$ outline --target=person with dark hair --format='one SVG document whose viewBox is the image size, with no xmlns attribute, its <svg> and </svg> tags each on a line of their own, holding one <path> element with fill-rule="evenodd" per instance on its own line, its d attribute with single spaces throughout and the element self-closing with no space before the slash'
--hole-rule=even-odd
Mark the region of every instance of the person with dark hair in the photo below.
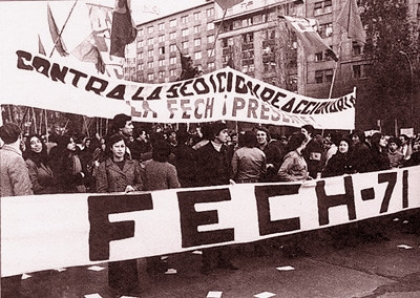
<svg viewBox="0 0 420 298">
<path fill-rule="evenodd" d="M 21 130 L 18 125 L 11 123 L 6 123 L 0 127 L 0 138 L 4 144 L 0 150 L 0 170 L 1 174 L 0 179 L 0 198 L 14 196 L 24 196 L 33 194 L 32 187 L 28 171 L 20 150 L 21 136 Z M 15 276 L 3 277 L 1 279 L 1 297 L 23 297 L 20 292 L 21 286 L 21 275 L 13 275 Z"/>
<path fill-rule="evenodd" d="M 271 136 L 269 130 L 264 127 L 260 126 L 255 128 L 256 133 L 257 147 L 265 153 L 266 159 L 266 172 L 261 178 L 261 182 L 273 182 L 277 181 L 277 173 L 280 166 L 283 160 L 281 154 L 280 150 L 275 145 L 271 143 Z"/>
<path fill-rule="evenodd" d="M 330 147 L 328 149 L 325 154 L 325 160 L 323 164 L 323 168 L 324 167 L 328 164 L 328 162 L 334 154 L 335 155 L 338 151 L 338 147 L 341 140 L 342 139 L 340 134 L 338 132 L 334 131 L 333 131 L 329 133 L 329 138 L 331 142 L 331 143 Z"/>
<path fill-rule="evenodd" d="M 80 155 L 81 150 L 76 143 L 76 138 L 74 135 L 66 134 L 60 140 L 57 146 L 53 147 L 50 152 L 50 166 L 56 178 L 60 180 L 61 186 L 64 192 L 69 193 L 82 193 L 86 192 L 86 185 L 88 182 L 87 163 Z"/>
<path fill-rule="evenodd" d="M 99 165 L 96 175 L 96 191 L 100 193 L 124 192 L 126 193 L 144 190 L 143 175 L 139 162 L 135 160 L 127 159 L 125 139 L 121 134 L 114 134 L 109 137 L 106 144 L 107 159 Z M 108 283 L 110 287 L 118 291 L 118 294 L 132 294 L 137 290 L 138 284 L 138 279 L 137 262 L 134 258 L 133 260 L 117 261 L 108 263 Z"/>
<path fill-rule="evenodd" d="M 353 161 L 353 167 L 355 172 L 362 173 L 368 172 L 370 171 L 369 167 L 371 156 L 370 146 L 366 143 L 365 138 L 365 133 L 360 130 L 356 130 L 351 134 L 353 149 L 352 157 Z"/>
<path fill-rule="evenodd" d="M 205 186 L 226 185 L 230 183 L 230 162 L 226 144 L 228 136 L 228 129 L 226 124 L 221 122 L 215 122 L 211 127 L 212 137 L 210 143 L 197 150 L 197 186 Z M 203 250 L 203 265 L 201 272 L 206 275 L 212 272 L 216 267 L 233 270 L 237 270 L 238 268 L 232 264 L 231 259 L 230 247 L 216 247 Z"/>
<path fill-rule="evenodd" d="M 27 166 L 33 189 L 34 194 L 55 194 L 61 192 L 61 186 L 58 179 L 55 176 L 52 170 L 49 165 L 49 161 L 46 146 L 42 141 L 39 135 L 34 134 L 29 136 L 26 141 L 25 147 L 26 149 L 24 153 L 25 162 Z"/>
<path fill-rule="evenodd" d="M 134 129 L 134 125 L 133 125 L 131 116 L 129 116 L 125 114 L 116 114 L 111 122 L 111 128 L 109 133 L 108 136 L 110 136 L 114 134 L 119 134 L 123 136 L 125 141 L 125 144 L 128 156 L 130 159 L 134 157 L 131 156 L 131 151 L 132 143 L 130 139 L 132 138 Z"/>
<path fill-rule="evenodd" d="M 332 156 L 326 166 L 322 172 L 322 177 L 329 177 L 342 175 L 347 174 L 354 174 L 353 163 L 352 165 L 353 160 L 351 157 L 351 143 L 350 139 L 346 138 L 342 138 L 339 142 L 338 149 L 337 153 Z"/>
<path fill-rule="evenodd" d="M 394 137 L 390 137 L 388 141 L 388 157 L 390 161 L 390 167 L 393 168 L 399 168 L 403 166 L 404 161 L 404 157 L 403 153 L 398 150 L 400 147 L 400 140 Z"/>
<path fill-rule="evenodd" d="M 305 137 L 305 147 L 302 152 L 303 157 L 304 157 L 307 164 L 309 175 L 310 176 L 315 179 L 318 177 L 318 173 L 321 173 L 322 168 L 321 159 L 323 150 L 321 145 L 313 139 L 314 134 L 315 130 L 312 125 L 305 125 L 301 127 L 301 132 Z"/>
<path fill-rule="evenodd" d="M 285 155 L 284 160 L 278 171 L 278 176 L 280 181 L 304 181 L 310 179 L 308 168 L 306 161 L 302 154 L 302 152 L 305 147 L 305 136 L 301 133 L 293 133 L 289 141 L 288 148 L 289 152 Z"/>
<path fill-rule="evenodd" d="M 378 132 L 372 135 L 371 142 L 371 157 L 369 161 L 369 166 L 368 164 L 369 171 L 380 171 L 390 169 L 390 161 L 387 152 L 387 146 L 388 142 L 385 136 Z"/>
<path fill-rule="evenodd" d="M 189 146 L 188 146 L 190 135 L 186 130 L 178 130 L 176 133 L 177 142 L 178 144 L 172 151 L 175 156 L 175 165 L 177 170 L 179 182 L 183 188 L 194 187 L 196 183 L 195 184 L 196 170 L 196 166 L 195 155 L 196 151 Z"/>
<path fill-rule="evenodd" d="M 202 127 L 197 127 L 197 134 L 194 141 L 194 145 L 191 147 L 195 150 L 197 150 L 204 146 L 208 144 L 212 138 L 211 126 L 208 124 L 205 123 L 200 126 Z"/>
<path fill-rule="evenodd" d="M 171 154 L 171 146 L 164 140 L 159 140 L 154 142 L 152 152 L 152 159 L 145 162 L 144 165 L 144 190 L 149 191 L 179 188 L 181 185 L 178 179 L 176 167 L 168 162 L 169 155 Z M 168 269 L 166 263 L 162 262 L 160 256 L 155 256 L 151 257 L 147 257 L 147 272 L 151 274 L 158 273 L 163 273 Z"/>
<path fill-rule="evenodd" d="M 235 182 L 240 183 L 254 183 L 259 182 L 261 177 L 266 173 L 266 158 L 264 152 L 257 148 L 256 147 L 256 133 L 253 131 L 246 131 L 244 134 L 239 137 L 243 139 L 240 143 L 243 145 L 234 152 L 231 164 L 232 164 L 232 178 Z"/>
<path fill-rule="evenodd" d="M 411 140 L 410 139 L 407 135 L 403 134 L 402 133 L 399 137 L 401 143 L 400 146 L 399 151 L 403 154 L 404 158 L 405 161 L 409 160 L 411 156 L 412 152 Z"/>
<path fill-rule="evenodd" d="M 136 160 L 141 161 L 142 157 L 141 159 L 142 154 L 144 154 L 150 151 L 151 151 L 151 146 L 149 140 L 148 134 L 146 130 L 141 128 L 142 129 L 135 130 L 134 133 L 134 141 L 131 145 L 131 150 L 132 158 Z"/>
</svg>

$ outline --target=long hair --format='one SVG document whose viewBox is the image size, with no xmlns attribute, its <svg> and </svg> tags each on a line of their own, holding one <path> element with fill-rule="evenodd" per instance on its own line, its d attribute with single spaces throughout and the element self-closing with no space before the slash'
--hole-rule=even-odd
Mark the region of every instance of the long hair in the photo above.
<svg viewBox="0 0 420 298">
<path fill-rule="evenodd" d="M 47 165 L 49 161 L 48 156 L 47 149 L 45 143 L 43 142 L 41 137 L 37 134 L 33 134 L 29 136 L 28 136 L 25 141 L 25 151 L 23 152 L 23 156 L 25 160 L 28 159 L 32 160 L 37 166 L 38 167 L 42 164 Z M 39 153 L 32 151 L 30 146 L 31 140 L 33 137 L 38 138 L 42 145 L 42 151 Z"/>
</svg>

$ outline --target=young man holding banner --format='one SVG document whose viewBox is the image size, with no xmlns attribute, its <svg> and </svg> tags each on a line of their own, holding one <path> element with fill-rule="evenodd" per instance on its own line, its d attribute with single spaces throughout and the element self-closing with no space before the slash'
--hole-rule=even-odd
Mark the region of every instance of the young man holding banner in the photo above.
<svg viewBox="0 0 420 298">
<path fill-rule="evenodd" d="M 227 146 L 226 145 L 228 138 L 228 129 L 226 124 L 221 122 L 216 122 L 211 127 L 211 141 L 197 151 L 197 182 L 198 186 L 205 186 L 226 185 L 230 183 L 230 159 Z M 231 263 L 231 256 L 230 247 L 216 247 L 203 250 L 203 265 L 201 272 L 206 275 L 210 273 L 216 268 L 235 270 L 239 269 Z"/>
</svg>

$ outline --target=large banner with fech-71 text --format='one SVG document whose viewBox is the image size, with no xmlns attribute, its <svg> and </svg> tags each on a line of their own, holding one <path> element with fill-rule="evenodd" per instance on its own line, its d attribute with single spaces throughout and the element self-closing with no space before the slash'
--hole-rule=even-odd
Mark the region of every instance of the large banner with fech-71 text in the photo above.
<svg viewBox="0 0 420 298">
<path fill-rule="evenodd" d="M 290 92 L 250 77 L 231 68 L 224 68 L 191 80 L 159 84 L 148 84 L 117 80 L 83 70 L 71 60 L 62 58 L 50 58 L 17 48 L 0 62 L 3 66 L 2 87 L 0 91 L 0 103 L 7 104 L 23 105 L 96 117 L 112 118 L 117 113 L 131 114 L 134 121 L 157 123 L 196 123 L 222 120 L 243 121 L 262 124 L 283 125 L 298 127 L 308 124 L 320 129 L 354 129 L 356 96 L 355 91 L 339 98 L 329 99 L 317 99 Z"/>
<path fill-rule="evenodd" d="M 212 187 L 168 190 L 128 194 L 67 194 L 1 198 L 1 267 L 2 276 L 66 267 L 86 265 L 104 262 L 189 251 L 217 246 L 250 242 L 268 238 L 328 227 L 391 214 L 420 207 L 420 166 L 403 169 L 343 176 L 300 183 L 241 184 Z"/>
</svg>

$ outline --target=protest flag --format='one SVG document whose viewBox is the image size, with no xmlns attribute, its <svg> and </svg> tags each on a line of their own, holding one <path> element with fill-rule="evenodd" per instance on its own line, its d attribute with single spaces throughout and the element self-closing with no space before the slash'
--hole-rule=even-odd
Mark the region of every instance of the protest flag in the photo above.
<svg viewBox="0 0 420 298">
<path fill-rule="evenodd" d="M 125 58 L 125 46 L 131 43 L 136 39 L 137 33 L 137 29 L 133 26 L 130 11 L 127 0 L 116 0 L 116 2 L 112 17 L 111 36 L 110 55 L 119 56 L 117 57 Z"/>
<path fill-rule="evenodd" d="M 99 50 L 95 43 L 95 39 L 93 35 L 95 33 L 92 33 L 81 43 L 71 52 L 75 57 L 81 61 L 86 62 L 90 62 L 94 63 L 96 68 L 100 73 L 104 74 L 105 72 L 105 64 L 103 60 Z"/>
<path fill-rule="evenodd" d="M 215 0 L 216 3 L 224 10 L 226 10 L 231 7 L 244 1 L 245 0 Z"/>
<path fill-rule="evenodd" d="M 38 33 L 38 52 L 43 55 L 46 56 L 46 52 L 44 47 L 41 41 L 40 35 Z"/>
<path fill-rule="evenodd" d="M 108 52 L 108 46 L 105 38 L 110 38 L 111 26 L 112 23 L 111 18 L 112 12 L 112 8 L 110 7 L 88 3 L 87 2 L 89 13 L 89 18 L 95 43 L 97 47 L 100 52 Z"/>
<path fill-rule="evenodd" d="M 61 38 L 61 34 L 60 34 L 56 23 L 54 18 L 50 7 L 48 3 L 47 5 L 47 9 L 48 23 L 49 29 L 54 45 L 54 47 L 59 53 L 63 57 L 68 55 L 68 53 L 66 52 L 64 44 Z"/>
<path fill-rule="evenodd" d="M 181 50 L 177 45 L 178 50 L 180 54 L 180 56 L 182 71 L 180 76 L 178 80 L 185 80 L 193 78 L 197 75 L 199 71 L 198 68 L 193 66 L 193 61 L 190 55 L 184 55 Z"/>
<path fill-rule="evenodd" d="M 347 36 L 351 39 L 359 42 L 366 43 L 366 39 L 365 34 L 362 23 L 360 17 L 357 5 L 356 0 L 348 0 L 345 4 L 340 13 L 338 17 L 336 22 L 342 26 L 347 32 Z"/>
<path fill-rule="evenodd" d="M 317 31 L 317 22 L 315 19 L 303 18 L 299 18 L 288 16 L 282 16 L 294 29 L 297 35 L 297 36 L 305 50 L 309 52 L 314 54 L 320 51 L 326 51 L 326 54 L 336 61 L 338 61 L 338 57 L 334 52 L 323 40 L 320 36 Z"/>
</svg>

